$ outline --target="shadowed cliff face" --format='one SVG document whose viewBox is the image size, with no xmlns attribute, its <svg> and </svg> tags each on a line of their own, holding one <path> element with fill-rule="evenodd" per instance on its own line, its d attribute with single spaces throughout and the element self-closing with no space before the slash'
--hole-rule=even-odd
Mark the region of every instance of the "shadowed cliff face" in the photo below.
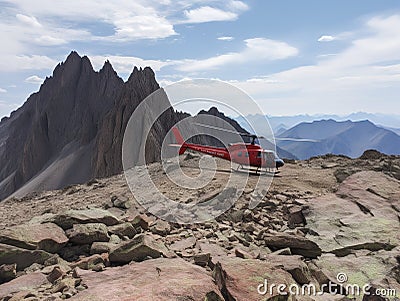
<svg viewBox="0 0 400 301">
<path fill-rule="evenodd" d="M 127 82 L 120 79 L 108 61 L 98 73 L 94 71 L 88 58 L 79 56 L 76 52 L 72 52 L 65 61 L 56 67 L 51 77 L 46 79 L 38 92 L 31 95 L 23 106 L 11 114 L 10 118 L 4 118 L 0 124 L 0 201 L 25 185 L 20 194 L 47 189 L 57 189 L 73 183 L 81 183 L 96 177 L 108 176 L 121 172 L 121 148 L 124 130 L 131 114 L 139 103 L 150 94 L 159 88 L 151 68 L 134 69 Z M 172 110 L 164 114 L 165 118 L 159 120 L 160 124 L 154 127 L 155 131 L 166 132 L 176 117 Z M 153 138 L 149 143 L 156 145 L 162 138 L 162 133 L 154 133 Z M 150 159 L 156 160 L 157 147 L 150 148 Z"/>
</svg>

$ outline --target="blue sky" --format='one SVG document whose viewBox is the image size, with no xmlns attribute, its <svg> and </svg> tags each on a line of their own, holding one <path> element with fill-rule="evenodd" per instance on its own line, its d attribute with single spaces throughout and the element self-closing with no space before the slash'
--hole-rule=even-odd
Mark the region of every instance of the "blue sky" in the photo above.
<svg viewBox="0 0 400 301">
<path fill-rule="evenodd" d="M 400 76 L 400 2 L 396 0 L 309 1 L 275 1 L 199 0 L 157 1 L 153 0 L 123 1 L 87 0 L 83 1 L 47 0 L 0 0 L 0 37 L 3 42 L 0 51 L 0 116 L 5 116 L 22 104 L 30 94 L 38 90 L 45 77 L 50 76 L 57 63 L 64 60 L 71 50 L 76 50 L 82 55 L 88 55 L 96 70 L 101 67 L 105 59 L 109 59 L 120 76 L 126 79 L 134 66 L 152 66 L 161 85 L 166 85 L 185 78 L 214 78 L 226 81 L 242 89 L 255 99 L 265 113 L 271 115 L 320 114 L 345 114 L 361 111 L 376 113 L 399 114 Z"/>
</svg>

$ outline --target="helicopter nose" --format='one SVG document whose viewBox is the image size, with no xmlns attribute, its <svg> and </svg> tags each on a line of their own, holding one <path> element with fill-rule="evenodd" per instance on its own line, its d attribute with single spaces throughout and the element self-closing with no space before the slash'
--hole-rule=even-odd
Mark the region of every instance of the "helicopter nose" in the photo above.
<svg viewBox="0 0 400 301">
<path fill-rule="evenodd" d="M 277 159 L 275 160 L 276 164 L 276 168 L 280 168 L 280 167 L 284 166 L 284 161 L 281 159 Z"/>
</svg>

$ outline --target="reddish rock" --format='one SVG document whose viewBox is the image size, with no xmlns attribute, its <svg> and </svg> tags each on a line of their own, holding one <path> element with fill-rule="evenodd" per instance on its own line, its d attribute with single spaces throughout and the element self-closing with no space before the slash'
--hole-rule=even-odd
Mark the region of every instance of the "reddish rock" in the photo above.
<svg viewBox="0 0 400 301">
<path fill-rule="evenodd" d="M 193 248 L 196 243 L 196 238 L 192 236 L 192 237 L 185 238 L 174 242 L 174 243 L 169 246 L 170 249 L 174 251 L 182 251 L 186 249 Z"/>
<path fill-rule="evenodd" d="M 138 226 L 147 231 L 154 222 L 154 218 L 152 218 L 148 216 L 145 214 L 140 214 L 133 218 L 133 219 L 131 222 L 131 223 L 134 227 L 138 227 Z"/>
<path fill-rule="evenodd" d="M 44 284 L 49 284 L 49 282 L 44 274 L 38 272 L 34 272 L 19 277 L 4 284 L 0 285 L 0 300 L 10 294 L 15 293 L 22 291 L 34 290 L 38 288 Z"/>
<path fill-rule="evenodd" d="M 46 223 L 42 224 L 25 224 L 16 226 L 6 229 L 0 231 L 0 243 L 11 245 L 22 248 L 34 250 L 39 249 L 52 253 L 58 252 L 68 241 L 64 231 L 60 227 L 53 223 Z"/>
<path fill-rule="evenodd" d="M 171 259 L 160 258 L 118 267 L 110 268 L 98 273 L 92 272 L 85 273 L 81 275 L 83 283 L 87 285 L 89 289 L 83 290 L 69 300 L 96 300 L 100 301 L 119 300 L 129 300 L 142 301 L 155 300 L 160 301 L 183 300 L 205 300 L 222 301 L 224 300 L 219 290 L 210 274 L 204 269 L 200 267 L 189 263 L 179 258 Z"/>
<path fill-rule="evenodd" d="M 242 259 L 235 257 L 223 257 L 225 258 L 220 258 L 214 268 L 213 274 L 217 284 L 220 289 L 224 294 L 225 300 L 252 300 L 256 301 L 261 300 L 294 300 L 289 296 L 279 295 L 276 289 L 272 291 L 272 295 L 268 289 L 265 295 L 258 292 L 258 288 L 263 294 L 265 279 L 269 285 L 273 284 L 277 285 L 282 284 L 288 286 L 296 283 L 289 273 L 279 268 L 275 267 L 272 263 L 251 259 Z"/>
<path fill-rule="evenodd" d="M 98 255 L 100 254 L 94 254 L 94 255 L 87 257 L 85 257 L 80 260 L 76 262 L 71 264 L 72 269 L 73 268 L 78 267 L 82 269 L 89 270 L 96 270 L 96 271 L 104 269 L 106 265 L 109 265 L 108 256 L 108 254 L 104 254 Z"/>
<path fill-rule="evenodd" d="M 109 258 L 111 262 L 120 263 L 127 263 L 131 261 L 141 261 L 149 257 L 152 258 L 157 258 L 162 256 L 168 257 L 170 252 L 162 242 L 159 242 L 149 235 L 141 234 L 128 241 L 121 243 L 111 250 Z"/>
<path fill-rule="evenodd" d="M 52 271 L 47 275 L 47 280 L 52 283 L 54 284 L 56 280 L 67 274 L 59 267 L 57 266 L 55 267 L 54 267 Z"/>
</svg>

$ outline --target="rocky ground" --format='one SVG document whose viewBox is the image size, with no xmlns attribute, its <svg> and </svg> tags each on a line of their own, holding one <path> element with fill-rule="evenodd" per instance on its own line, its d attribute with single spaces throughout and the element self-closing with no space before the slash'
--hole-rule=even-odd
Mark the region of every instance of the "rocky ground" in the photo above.
<svg viewBox="0 0 400 301">
<path fill-rule="evenodd" d="M 21 199 L 9 199 L 0 203 L 0 284 L 0 300 L 177 300 L 181 301 L 198 300 L 245 300 L 384 300 L 400 298 L 400 157 L 386 156 L 373 152 L 368 152 L 358 159 L 335 156 L 325 156 L 297 162 L 288 162 L 279 175 L 275 177 L 267 194 L 256 208 L 249 209 L 248 204 L 256 177 L 251 177 L 243 194 L 232 208 L 215 220 L 200 224 L 184 225 L 162 221 L 147 213 L 136 203 L 122 175 L 69 187 L 62 190 L 32 194 Z M 263 295 L 258 292 L 265 280 L 270 284 L 285 284 L 287 293 L 289 285 L 313 284 L 318 291 L 327 284 L 334 284 L 338 294 L 323 293 L 319 295 L 279 294 L 276 289 Z M 195 198 L 193 194 L 171 187 L 163 175 L 159 165 L 155 164 L 151 168 L 153 178 L 163 192 L 184 199 Z M 370 284 L 369 292 L 378 294 L 380 289 L 397 290 L 397 297 L 355 296 L 347 284 L 359 285 Z M 199 197 L 223 187 L 230 171 L 222 165 L 211 186 L 195 193 Z M 185 172 L 195 174 L 198 156 L 183 162 Z M 345 273 L 345 283 L 336 277 L 339 273 Z"/>
</svg>

